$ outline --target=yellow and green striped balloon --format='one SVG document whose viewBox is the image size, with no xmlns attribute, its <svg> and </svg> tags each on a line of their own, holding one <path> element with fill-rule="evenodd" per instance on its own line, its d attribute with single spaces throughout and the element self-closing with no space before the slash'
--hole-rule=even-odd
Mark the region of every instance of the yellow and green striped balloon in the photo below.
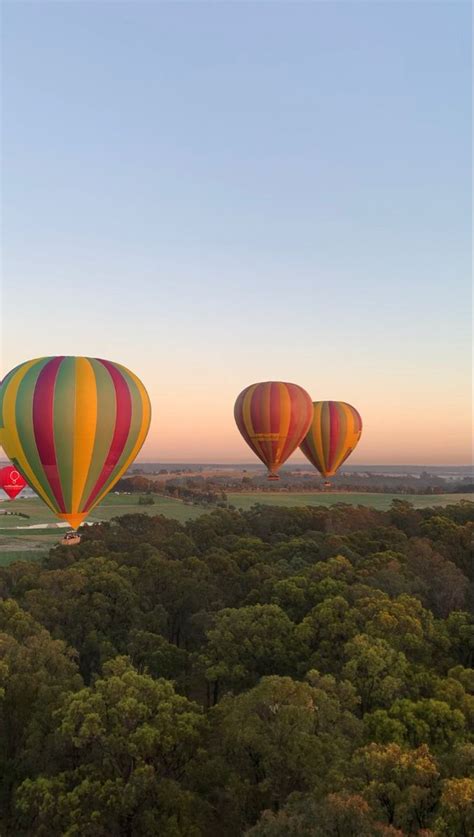
<svg viewBox="0 0 474 837">
<path fill-rule="evenodd" d="M 0 386 L 0 442 L 5 452 L 26 480 L 56 515 L 76 528 L 110 490 L 136 457 L 144 442 L 150 425 L 151 407 L 146 389 L 137 376 L 120 364 L 97 358 L 60 356 L 33 359 L 18 366 L 7 375 Z"/>
<path fill-rule="evenodd" d="M 313 465 L 324 477 L 333 476 L 340 467 L 353 451 L 360 439 L 362 431 L 362 418 L 356 409 L 348 403 L 340 401 L 319 401 L 313 403 L 313 418 L 309 430 L 299 447 Z"/>
</svg>

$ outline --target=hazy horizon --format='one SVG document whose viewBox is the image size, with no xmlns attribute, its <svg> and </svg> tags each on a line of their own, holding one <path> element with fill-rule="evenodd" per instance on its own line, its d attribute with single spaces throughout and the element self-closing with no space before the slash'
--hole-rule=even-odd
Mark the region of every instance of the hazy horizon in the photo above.
<svg viewBox="0 0 474 837">
<path fill-rule="evenodd" d="M 195 465 L 205 467 L 222 467 L 243 466 L 251 468 L 260 469 L 265 472 L 268 468 L 258 460 L 244 459 L 215 460 L 191 459 L 182 460 L 174 459 L 149 459 L 139 455 L 134 461 L 128 470 L 136 466 L 144 465 L 153 466 L 169 465 L 180 466 Z M 393 469 L 410 468 L 420 469 L 425 468 L 436 468 L 444 470 L 452 469 L 456 471 L 467 470 L 471 471 L 474 467 L 472 463 L 451 464 L 429 463 L 396 463 L 380 462 L 376 463 L 362 462 L 346 462 L 341 468 L 341 472 L 369 468 L 389 468 Z M 306 460 L 292 456 L 283 464 L 282 469 L 294 467 L 305 467 L 316 472 L 313 465 Z M 8 464 L 8 457 L 0 456 L 0 464 Z"/>
</svg>

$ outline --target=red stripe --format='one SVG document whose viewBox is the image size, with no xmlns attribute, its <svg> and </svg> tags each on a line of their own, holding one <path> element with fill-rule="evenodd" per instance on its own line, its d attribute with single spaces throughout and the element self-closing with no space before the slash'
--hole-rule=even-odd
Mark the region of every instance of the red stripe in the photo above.
<svg viewBox="0 0 474 837">
<path fill-rule="evenodd" d="M 281 459 L 282 464 L 289 457 L 300 444 L 308 431 L 313 409 L 311 400 L 309 396 L 302 388 L 297 385 L 291 384 L 286 384 L 290 399 L 290 421 L 288 431 L 288 435 Z"/>
<path fill-rule="evenodd" d="M 99 359 L 111 376 L 115 388 L 116 402 L 116 419 L 114 433 L 109 450 L 99 477 L 85 505 L 83 510 L 87 512 L 109 478 L 117 464 L 124 449 L 129 435 L 132 413 L 132 400 L 126 380 L 115 366 L 108 361 Z"/>
<path fill-rule="evenodd" d="M 57 464 L 54 440 L 54 392 L 56 377 L 64 356 L 60 356 L 52 359 L 44 366 L 38 377 L 35 387 L 33 399 L 33 425 L 36 444 L 39 456 L 48 482 L 51 488 L 61 512 L 66 512 Z"/>
<path fill-rule="evenodd" d="M 281 428 L 281 400 L 279 383 L 272 382 L 270 385 L 270 415 L 271 433 L 279 433 Z"/>
<path fill-rule="evenodd" d="M 280 387 L 277 381 L 270 384 L 270 427 L 271 433 L 280 433 L 281 429 L 281 402 Z M 279 438 L 271 441 L 270 445 L 271 449 L 271 465 L 274 466 L 277 458 L 278 449 L 280 444 Z"/>
<path fill-rule="evenodd" d="M 330 434 L 330 447 L 328 461 L 328 471 L 332 470 L 338 443 L 340 427 L 340 421 L 338 408 L 336 402 L 330 401 L 329 406 Z"/>
</svg>

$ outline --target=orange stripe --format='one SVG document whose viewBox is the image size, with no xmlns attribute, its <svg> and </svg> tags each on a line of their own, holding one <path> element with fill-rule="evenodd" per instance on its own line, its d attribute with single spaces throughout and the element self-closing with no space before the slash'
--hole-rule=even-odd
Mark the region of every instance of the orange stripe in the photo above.
<svg viewBox="0 0 474 837">
<path fill-rule="evenodd" d="M 252 396 L 255 389 L 256 385 L 254 385 L 245 392 L 242 403 L 242 416 L 245 428 L 248 435 L 250 440 L 254 434 L 254 431 L 251 416 L 251 406 Z"/>
<path fill-rule="evenodd" d="M 81 503 L 92 459 L 97 425 L 97 393 L 96 380 L 93 368 L 88 358 L 84 357 L 75 357 L 75 397 L 74 430 L 73 471 L 72 502 L 72 514 L 78 513 L 82 507 Z"/>
<path fill-rule="evenodd" d="M 267 429 L 268 433 L 272 434 L 271 411 L 271 392 L 272 382 L 265 382 L 261 388 L 260 413 L 261 424 L 262 426 L 260 430 Z M 273 456 L 273 442 L 271 438 L 263 441 L 263 448 L 265 452 L 265 460 L 267 465 L 271 469 L 274 463 Z"/>
<path fill-rule="evenodd" d="M 250 444 L 261 460 L 265 463 L 266 459 L 264 451 L 260 444 L 259 440 L 255 438 L 256 431 L 253 425 L 251 415 L 252 400 L 260 384 L 254 384 L 248 388 L 243 400 L 242 409 L 242 414 L 244 423 L 248 436 Z"/>
</svg>

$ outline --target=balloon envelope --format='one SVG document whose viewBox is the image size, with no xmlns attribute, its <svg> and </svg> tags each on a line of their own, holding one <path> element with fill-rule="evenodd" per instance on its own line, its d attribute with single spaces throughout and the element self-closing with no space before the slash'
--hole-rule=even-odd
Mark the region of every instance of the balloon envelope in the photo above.
<svg viewBox="0 0 474 837">
<path fill-rule="evenodd" d="M 0 488 L 2 488 L 10 499 L 15 499 L 27 484 L 20 472 L 13 466 L 10 465 L 0 469 Z"/>
<path fill-rule="evenodd" d="M 21 364 L 9 373 L 0 386 L 0 442 L 8 456 L 30 485 L 58 517 L 68 521 L 75 529 L 93 508 L 100 502 L 136 457 L 147 435 L 151 413 L 149 398 L 141 381 L 129 370 L 117 363 L 96 358 L 59 356 L 35 359 Z"/>
<path fill-rule="evenodd" d="M 313 465 L 324 477 L 333 476 L 357 445 L 362 433 L 362 420 L 357 410 L 348 403 L 340 401 L 319 401 L 314 403 L 313 419 L 309 431 L 299 447 Z"/>
<path fill-rule="evenodd" d="M 298 446 L 306 434 L 311 423 L 313 408 L 310 396 L 303 388 L 293 383 L 270 381 L 251 385 L 242 391 L 237 398 L 234 408 L 234 417 L 239 430 L 246 442 L 259 458 L 269 468 L 269 478 L 276 478 L 276 472 Z"/>
</svg>

